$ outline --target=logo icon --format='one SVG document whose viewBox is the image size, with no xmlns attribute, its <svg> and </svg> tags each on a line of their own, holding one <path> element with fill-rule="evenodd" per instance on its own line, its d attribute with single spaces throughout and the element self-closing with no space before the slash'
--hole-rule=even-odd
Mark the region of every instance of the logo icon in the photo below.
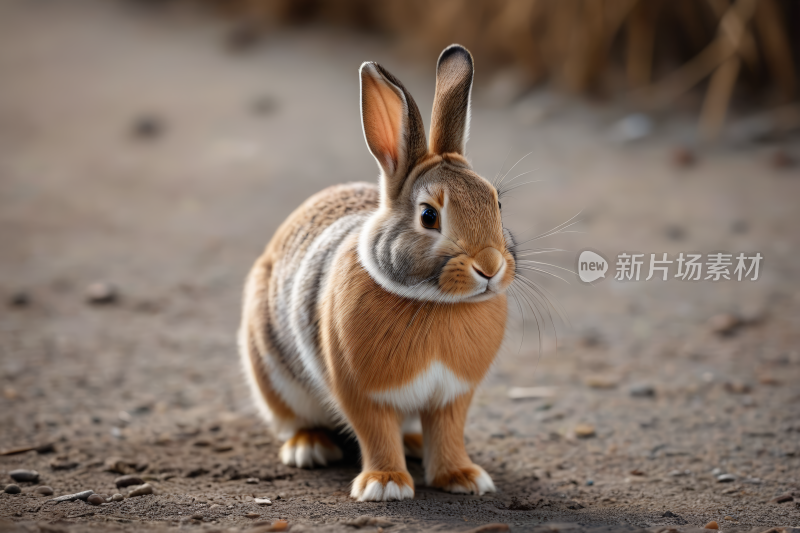
<svg viewBox="0 0 800 533">
<path fill-rule="evenodd" d="M 608 261 L 601 255 L 591 250 L 585 250 L 580 253 L 578 260 L 577 271 L 580 280 L 586 283 L 592 283 L 602 278 L 604 279 L 609 267 Z"/>
</svg>

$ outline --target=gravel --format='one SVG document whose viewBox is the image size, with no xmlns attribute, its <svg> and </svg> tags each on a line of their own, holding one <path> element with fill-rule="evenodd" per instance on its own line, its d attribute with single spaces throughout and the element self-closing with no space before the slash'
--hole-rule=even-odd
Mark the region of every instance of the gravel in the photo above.
<svg viewBox="0 0 800 533">
<path fill-rule="evenodd" d="M 9 472 L 9 476 L 14 480 L 20 482 L 34 482 L 38 481 L 39 477 L 39 473 L 34 470 L 28 470 L 19 469 Z"/>
<path fill-rule="evenodd" d="M 66 502 L 80 500 L 87 500 L 89 496 L 94 494 L 94 490 L 88 490 L 80 492 L 61 496 L 54 498 L 48 501 L 60 503 L 61 502 Z"/>
</svg>

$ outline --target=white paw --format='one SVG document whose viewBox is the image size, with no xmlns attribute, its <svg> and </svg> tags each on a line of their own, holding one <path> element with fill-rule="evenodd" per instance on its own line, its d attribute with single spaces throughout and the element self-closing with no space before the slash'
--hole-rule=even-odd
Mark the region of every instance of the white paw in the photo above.
<svg viewBox="0 0 800 533">
<path fill-rule="evenodd" d="M 286 465 L 302 468 L 313 468 L 317 466 L 326 466 L 331 462 L 341 460 L 342 452 L 324 433 L 312 430 L 300 430 L 280 448 L 280 461 Z"/>
<path fill-rule="evenodd" d="M 472 465 L 471 468 L 461 470 L 450 478 L 450 481 L 441 488 L 448 492 L 459 494 L 473 494 L 482 495 L 488 492 L 496 492 L 495 486 L 491 478 L 484 469 L 477 465 Z"/>
<path fill-rule="evenodd" d="M 354 481 L 353 487 L 351 491 L 351 497 L 361 502 L 368 501 L 398 501 L 406 499 L 413 499 L 414 495 L 414 490 L 411 479 L 407 473 L 400 473 L 367 472 L 359 475 Z"/>
</svg>

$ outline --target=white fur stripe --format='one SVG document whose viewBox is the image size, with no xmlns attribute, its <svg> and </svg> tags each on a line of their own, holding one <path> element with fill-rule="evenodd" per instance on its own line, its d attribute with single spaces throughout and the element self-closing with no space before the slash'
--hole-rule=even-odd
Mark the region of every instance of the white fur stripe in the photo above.
<svg viewBox="0 0 800 533">
<path fill-rule="evenodd" d="M 410 382 L 400 387 L 383 391 L 374 392 L 370 395 L 376 402 L 390 405 L 402 412 L 409 413 L 416 412 L 425 407 L 440 407 L 448 404 L 458 397 L 468 392 L 473 388 L 472 384 L 459 378 L 452 371 L 439 361 L 434 361 L 426 370 L 420 373 Z"/>
</svg>

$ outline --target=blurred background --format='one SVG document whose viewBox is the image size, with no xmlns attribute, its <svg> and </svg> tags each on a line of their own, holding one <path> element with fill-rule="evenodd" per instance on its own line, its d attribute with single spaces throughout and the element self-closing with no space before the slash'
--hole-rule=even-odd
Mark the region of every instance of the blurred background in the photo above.
<svg viewBox="0 0 800 533">
<path fill-rule="evenodd" d="M 276 462 L 278 444 L 255 415 L 241 377 L 234 343 L 244 276 L 279 224 L 308 196 L 334 183 L 377 180 L 377 166 L 364 145 L 359 114 L 357 69 L 364 60 L 378 61 L 407 85 L 429 125 L 436 61 L 442 47 L 457 41 L 472 51 L 476 68 L 468 158 L 488 180 L 502 174 L 519 186 L 503 198 L 504 223 L 523 241 L 563 228 L 529 246 L 565 250 L 533 256 L 547 273 L 525 272 L 542 295 L 517 285 L 507 337 L 495 367 L 476 398 L 467 432 L 469 453 L 494 477 L 500 491 L 452 511 L 459 500 L 422 487 L 420 464 L 410 465 L 426 507 L 404 502 L 380 510 L 411 529 L 432 520 L 458 526 L 500 520 L 522 528 L 549 521 L 613 524 L 702 526 L 714 519 L 726 529 L 799 522 L 800 420 L 800 215 L 799 3 L 788 0 L 385 1 L 5 0 L 0 6 L 0 478 L 13 468 L 35 468 L 58 495 L 89 488 L 111 494 L 117 474 L 135 472 L 156 487 L 156 494 L 74 519 L 102 528 L 106 516 L 122 516 L 140 529 L 140 520 L 179 524 L 191 517 L 243 528 L 250 514 L 320 525 L 364 513 L 345 491 L 358 467 L 342 465 L 326 474 L 295 471 Z M 762 253 L 760 277 L 754 281 L 613 281 L 613 262 L 620 253 Z M 0 519 L 38 521 L 79 516 L 81 502 L 40 509 L 31 482 L 18 495 L 0 494 Z M 613 261 L 607 280 L 587 286 L 567 271 L 586 247 Z M 252 494 L 286 499 L 270 509 L 254 505 Z M 322 513 L 311 502 L 336 504 Z"/>
</svg>

